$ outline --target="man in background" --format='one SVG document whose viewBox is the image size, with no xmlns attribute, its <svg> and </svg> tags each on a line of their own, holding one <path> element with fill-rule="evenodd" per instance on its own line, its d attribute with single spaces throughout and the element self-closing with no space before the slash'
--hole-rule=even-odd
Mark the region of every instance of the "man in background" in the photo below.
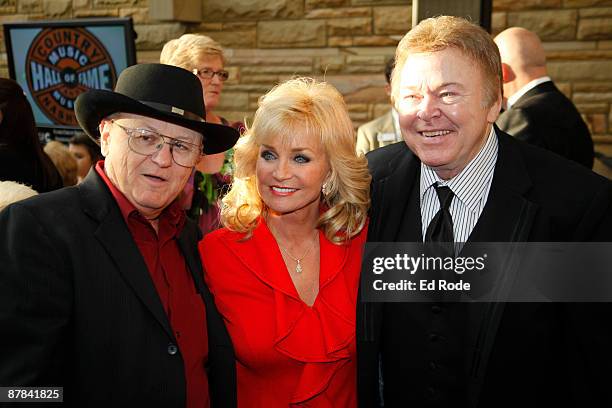
<svg viewBox="0 0 612 408">
<path fill-rule="evenodd" d="M 497 122 L 500 129 L 524 141 L 551 151 L 592 169 L 594 156 L 593 143 L 588 129 L 574 105 L 554 84 L 547 74 L 545 53 L 540 40 L 536 34 L 524 28 L 514 27 L 505 30 L 494 38 L 500 52 L 502 61 L 503 83 L 504 95 L 507 99 L 505 112 L 501 114 Z"/>
<path fill-rule="evenodd" d="M 402 141 L 402 138 L 399 126 L 399 118 L 396 110 L 392 107 L 388 113 L 362 125 L 358 128 L 357 135 L 357 152 L 365 154 L 370 151 L 384 146 Z M 392 56 L 387 62 L 385 66 L 385 78 L 387 83 L 385 90 L 389 97 L 391 93 L 391 85 L 390 87 L 391 75 L 395 64 L 395 60 Z"/>
</svg>

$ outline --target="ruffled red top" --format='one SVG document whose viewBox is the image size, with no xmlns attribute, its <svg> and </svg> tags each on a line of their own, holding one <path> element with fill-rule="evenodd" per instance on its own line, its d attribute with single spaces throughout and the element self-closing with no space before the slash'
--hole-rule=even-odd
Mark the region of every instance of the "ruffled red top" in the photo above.
<svg viewBox="0 0 612 408">
<path fill-rule="evenodd" d="M 248 240 L 242 240 L 244 235 L 223 229 L 208 234 L 200 244 L 200 251 L 205 269 L 205 278 L 214 296 L 217 306 L 225 321 L 236 352 L 237 368 L 238 405 L 242 407 L 281 407 L 294 406 L 317 407 L 356 407 L 356 364 L 355 315 L 362 251 L 366 236 L 366 229 L 346 245 L 336 245 L 328 241 L 322 232 L 319 233 L 320 253 L 319 293 L 312 307 L 307 306 L 299 297 L 284 263 L 279 247 L 263 220 Z"/>
</svg>

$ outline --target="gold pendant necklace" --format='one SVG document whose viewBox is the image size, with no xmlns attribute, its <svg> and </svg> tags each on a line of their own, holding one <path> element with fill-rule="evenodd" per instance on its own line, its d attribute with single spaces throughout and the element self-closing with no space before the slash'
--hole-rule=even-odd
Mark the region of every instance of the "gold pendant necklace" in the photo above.
<svg viewBox="0 0 612 408">
<path fill-rule="evenodd" d="M 312 244 L 306 251 L 302 257 L 298 258 L 297 258 L 292 255 L 277 241 L 277 243 L 282 252 L 283 252 L 293 260 L 296 262 L 295 272 L 296 274 L 300 274 L 303 272 L 303 268 L 301 262 L 310 252 L 315 245 L 317 241 L 316 239 L 318 235 L 318 231 L 316 231 L 315 239 L 312 240 Z"/>
</svg>

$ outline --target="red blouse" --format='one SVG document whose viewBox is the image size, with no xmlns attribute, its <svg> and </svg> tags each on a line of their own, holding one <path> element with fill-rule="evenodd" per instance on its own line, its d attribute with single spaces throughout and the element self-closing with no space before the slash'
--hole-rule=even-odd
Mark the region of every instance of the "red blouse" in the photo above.
<svg viewBox="0 0 612 408">
<path fill-rule="evenodd" d="M 242 234 L 223 229 L 208 234 L 200 244 L 200 251 L 205 269 L 205 276 L 218 308 L 224 319 L 234 345 L 237 361 L 238 405 L 244 407 L 287 407 L 291 405 L 310 407 L 357 407 L 355 317 L 362 251 L 366 236 L 366 229 L 346 245 L 336 245 L 328 241 L 322 232 L 319 233 L 320 261 L 319 293 L 312 307 L 307 306 L 299 297 L 285 265 L 277 243 L 264 222 L 260 222 L 250 239 L 241 242 Z"/>
</svg>

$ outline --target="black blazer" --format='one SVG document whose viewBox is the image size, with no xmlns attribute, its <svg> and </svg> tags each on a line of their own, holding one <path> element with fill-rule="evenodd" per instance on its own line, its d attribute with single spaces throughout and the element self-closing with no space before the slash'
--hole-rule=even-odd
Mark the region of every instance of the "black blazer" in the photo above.
<svg viewBox="0 0 612 408">
<path fill-rule="evenodd" d="M 85 407 L 185 407 L 186 387 L 181 353 L 172 352 L 177 343 L 143 259 L 121 215 L 119 208 L 107 187 L 94 170 L 81 185 L 52 192 L 10 206 L 0 213 L 0 336 L 4 349 L 0 356 L 0 386 L 64 386 L 64 406 Z M 188 220 L 177 241 L 194 279 L 194 290 L 200 293 L 205 304 L 209 347 L 209 381 L 212 407 L 236 407 L 235 361 L 230 338 L 204 281 L 197 246 L 201 233 L 196 225 Z"/>
<path fill-rule="evenodd" d="M 555 86 L 553 82 L 549 81 L 538 85 L 519 98 L 511 108 L 501 114 L 496 122 L 499 128 L 521 140 L 554 152 L 566 158 L 579 163 L 590 169 L 592 168 L 594 159 L 594 151 L 593 142 L 588 128 L 573 103 Z"/>
<path fill-rule="evenodd" d="M 481 303 L 469 305 L 471 316 L 477 317 L 464 323 L 468 341 L 460 350 L 447 358 L 464 359 L 466 371 L 446 385 L 455 392 L 452 407 L 578 406 L 611 406 L 607 383 L 612 365 L 612 326 L 609 322 L 612 311 L 609 304 L 555 304 Z M 494 176 L 486 205 L 469 239 L 473 242 L 575 241 L 612 241 L 612 183 L 584 168 L 551 153 L 519 141 L 496 129 L 500 146 Z M 426 384 L 428 378 L 434 378 L 440 367 L 427 360 L 426 344 L 430 339 L 416 328 L 407 316 L 420 316 L 424 327 L 433 319 L 431 312 L 440 313 L 429 304 L 401 303 L 360 303 L 357 309 L 358 387 L 360 407 L 374 407 L 380 405 L 379 388 L 384 390 L 385 406 L 448 406 L 431 403 L 436 390 Z M 367 157 L 372 175 L 372 205 L 368 239 L 372 242 L 422 242 L 421 223 L 418 196 L 421 161 L 402 143 L 372 151 Z M 383 373 L 381 386 L 379 372 Z"/>
</svg>

